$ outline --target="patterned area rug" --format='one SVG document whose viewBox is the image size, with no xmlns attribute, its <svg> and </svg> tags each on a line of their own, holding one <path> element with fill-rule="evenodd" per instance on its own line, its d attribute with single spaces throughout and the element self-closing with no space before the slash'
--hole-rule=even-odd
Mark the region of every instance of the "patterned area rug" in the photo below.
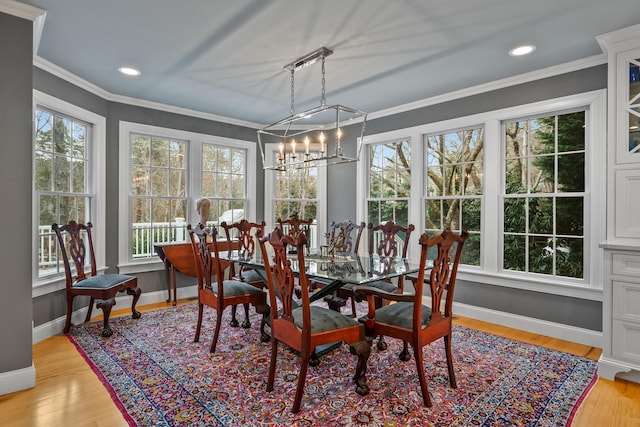
<svg viewBox="0 0 640 427">
<path fill-rule="evenodd" d="M 449 384 L 442 340 L 424 348 L 425 366 L 433 408 L 423 407 L 414 359 L 403 363 L 397 357 L 402 345 L 400 341 L 388 339 L 389 349 L 383 353 L 372 347 L 367 378 L 371 393 L 364 397 L 358 396 L 351 380 L 356 362 L 346 344 L 321 357 L 321 365 L 309 368 L 301 411 L 297 414 L 290 413 L 299 367 L 298 357 L 281 344 L 277 368 L 275 390 L 269 394 L 265 390 L 271 344 L 259 342 L 259 316 L 251 313 L 252 329 L 229 328 L 230 310 L 226 310 L 216 354 L 208 353 L 214 323 L 213 310 L 206 308 L 200 343 L 193 342 L 198 306 L 192 304 L 146 313 L 137 321 L 125 317 L 112 319 L 113 336 L 106 339 L 100 337 L 100 322 L 72 328 L 69 337 L 106 386 L 130 425 L 147 426 L 462 426 L 472 425 L 562 426 L 569 425 L 577 408 L 597 379 L 596 362 L 586 359 L 455 326 L 453 347 L 458 389 L 452 389 Z"/>
</svg>

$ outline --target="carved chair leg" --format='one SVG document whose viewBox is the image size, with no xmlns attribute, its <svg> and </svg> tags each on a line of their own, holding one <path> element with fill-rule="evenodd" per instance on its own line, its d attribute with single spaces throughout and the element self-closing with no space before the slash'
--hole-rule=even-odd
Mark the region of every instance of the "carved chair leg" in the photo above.
<svg viewBox="0 0 640 427">
<path fill-rule="evenodd" d="M 133 288 L 127 288 L 126 291 L 127 294 L 133 296 L 133 299 L 131 307 L 132 313 L 132 317 L 133 319 L 137 319 L 141 317 L 141 313 L 136 310 L 136 306 L 141 294 L 141 289 L 137 287 Z"/>
<path fill-rule="evenodd" d="M 262 316 L 260 328 L 261 337 L 260 338 L 261 342 L 269 342 L 271 339 L 270 335 L 266 333 L 265 328 L 268 319 L 270 315 L 270 308 L 268 304 L 259 304 L 256 308 L 256 312 L 263 315 Z"/>
<path fill-rule="evenodd" d="M 94 303 L 95 301 L 93 297 L 90 297 L 90 302 L 89 302 L 87 314 L 84 322 L 86 323 L 90 321 Z"/>
<path fill-rule="evenodd" d="M 244 305 L 243 303 L 245 315 L 245 319 L 241 326 L 243 327 L 241 328 L 247 329 L 251 327 L 251 325 L 249 321 L 249 305 L 250 304 L 246 303 Z"/>
<path fill-rule="evenodd" d="M 449 377 L 451 387 L 455 389 L 457 388 L 457 384 L 453 362 L 451 347 L 451 335 L 444 336 L 445 347 Z"/>
<path fill-rule="evenodd" d="M 273 341 L 272 339 L 271 354 L 269 370 L 268 379 L 266 390 L 268 392 L 274 391 L 273 389 L 275 374 L 276 363 L 278 348 L 278 341 L 274 339 Z"/>
<path fill-rule="evenodd" d="M 366 382 L 366 376 L 367 364 L 371 349 L 368 341 L 364 340 L 356 343 L 350 344 L 350 350 L 351 354 L 356 355 L 358 358 L 355 375 L 354 374 L 353 380 L 356 385 L 356 394 L 363 396 L 369 394 L 370 390 Z"/>
<path fill-rule="evenodd" d="M 406 362 L 407 360 L 408 362 L 411 358 L 411 355 L 408 349 L 408 343 L 409 342 L 405 341 L 403 343 L 403 349 L 398 355 L 399 359 Z"/>
<path fill-rule="evenodd" d="M 380 335 L 377 344 L 377 349 L 381 351 L 385 351 L 388 347 L 388 346 L 384 338 L 384 336 Z"/>
<path fill-rule="evenodd" d="M 303 353 L 302 357 L 301 364 L 294 401 L 292 412 L 296 413 L 300 411 L 301 402 L 305 384 L 308 367 L 310 363 L 310 355 L 304 355 Z"/>
<path fill-rule="evenodd" d="M 311 354 L 309 360 L 309 365 L 311 365 L 313 367 L 319 366 L 321 362 L 314 349 Z"/>
<path fill-rule="evenodd" d="M 115 296 L 111 298 L 106 300 L 98 300 L 96 306 L 102 310 L 104 319 L 103 320 L 103 330 L 101 333 L 101 337 L 110 337 L 113 333 L 113 332 L 109 325 L 109 320 L 111 309 L 116 303 Z"/>
<path fill-rule="evenodd" d="M 204 306 L 201 302 L 198 305 L 198 316 L 195 335 L 194 339 L 194 343 L 199 341 L 202 322 L 203 316 L 203 310 Z"/>
<path fill-rule="evenodd" d="M 230 326 L 233 327 L 237 327 L 239 326 L 239 322 L 237 320 L 236 315 L 237 309 L 237 305 L 233 305 L 231 309 L 231 313 L 232 319 L 230 322 Z"/>
<path fill-rule="evenodd" d="M 416 367 L 423 397 L 423 402 L 426 407 L 432 407 L 432 404 L 427 386 L 423 363 L 423 355 L 422 348 L 416 345 L 414 348 L 414 355 L 416 363 Z"/>
<path fill-rule="evenodd" d="M 221 328 L 221 324 L 223 311 L 221 310 L 216 310 L 216 323 L 214 335 L 210 348 L 210 353 L 214 353 L 216 349 L 218 337 L 219 337 L 219 333 Z"/>
<path fill-rule="evenodd" d="M 71 319 L 73 307 L 73 302 L 74 298 L 72 296 L 71 298 L 67 298 L 67 309 L 65 325 L 63 331 L 65 334 L 69 332 L 71 325 Z"/>
</svg>

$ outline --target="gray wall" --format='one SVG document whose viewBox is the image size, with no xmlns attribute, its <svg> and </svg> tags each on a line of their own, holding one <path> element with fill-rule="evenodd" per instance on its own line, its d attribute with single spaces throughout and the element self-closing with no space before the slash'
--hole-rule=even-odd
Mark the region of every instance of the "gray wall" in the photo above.
<svg viewBox="0 0 640 427">
<path fill-rule="evenodd" d="M 607 82 L 607 65 L 600 66 L 543 79 L 515 86 L 428 106 L 411 111 L 368 121 L 366 127 L 366 136 L 475 114 L 505 108 L 606 88 Z M 463 281 L 459 281 L 456 290 L 455 301 L 462 303 L 598 331 L 602 331 L 602 306 L 600 302 L 560 296 Z M 355 187 L 357 164 L 346 164 L 332 169 L 328 179 L 329 208 L 328 219 L 356 218 Z M 596 245 L 600 242 L 592 242 Z"/>
<path fill-rule="evenodd" d="M 0 222 L 6 229 L 0 251 L 0 269 L 2 276 L 0 283 L 0 342 L 3 348 L 0 352 L 0 374 L 30 367 L 32 363 L 32 339 L 31 268 L 32 158 L 32 39 L 33 35 L 32 22 L 0 12 L 0 142 L 3 154 L 0 158 L 0 198 L 4 207 L 0 210 Z"/>
</svg>

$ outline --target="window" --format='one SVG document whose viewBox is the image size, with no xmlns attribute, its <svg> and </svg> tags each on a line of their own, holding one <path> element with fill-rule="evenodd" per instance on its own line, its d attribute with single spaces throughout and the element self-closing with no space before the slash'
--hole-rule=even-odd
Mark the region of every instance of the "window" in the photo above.
<svg viewBox="0 0 640 427">
<path fill-rule="evenodd" d="M 187 162 L 188 141 L 142 134 L 130 133 L 130 174 L 131 178 L 130 195 L 131 221 L 131 258 L 149 258 L 155 255 L 153 244 L 159 242 L 176 241 L 185 240 L 187 209 Z"/>
<path fill-rule="evenodd" d="M 409 225 L 409 207 L 408 203 L 411 189 L 411 146 L 408 140 L 399 141 L 370 145 L 368 149 L 369 171 L 369 188 L 367 200 L 367 221 L 375 225 L 389 221 L 393 221 L 404 226 Z"/>
<path fill-rule="evenodd" d="M 83 223 L 87 222 L 91 217 L 92 196 L 90 192 L 87 168 L 89 161 L 90 142 L 87 138 L 90 134 L 90 125 L 47 109 L 37 107 L 35 118 L 35 162 L 34 185 L 38 200 L 39 222 L 38 226 L 39 244 L 38 271 L 40 277 L 64 271 L 62 260 L 57 255 L 57 246 L 54 234 L 50 228 L 53 223 L 63 224 L 71 220 Z"/>
<path fill-rule="evenodd" d="M 358 217 L 372 221 L 402 218 L 408 204 L 408 221 L 416 226 L 416 235 L 426 231 L 433 234 L 448 226 L 456 230 L 469 229 L 470 237 L 466 244 L 458 277 L 468 281 L 595 300 L 601 298 L 602 257 L 597 244 L 605 239 L 606 195 L 606 134 L 606 91 L 595 91 L 565 97 L 367 136 L 363 140 L 369 160 L 358 166 Z M 404 159 L 411 169 L 401 169 Z M 423 141 L 411 145 L 403 141 Z M 422 172 L 409 174 L 410 170 Z"/>
<path fill-rule="evenodd" d="M 159 242 L 188 241 L 187 224 L 194 224 L 201 221 L 196 209 L 196 200 L 200 197 L 208 197 L 211 202 L 209 225 L 242 219 L 246 215 L 247 219 L 255 218 L 255 195 L 256 143 L 121 121 L 120 126 L 120 203 L 123 208 L 119 210 L 118 266 L 122 274 L 154 270 L 163 268 L 155 252 L 154 244 Z"/>
<path fill-rule="evenodd" d="M 53 223 L 62 224 L 72 220 L 84 223 L 93 222 L 97 245 L 95 249 L 97 261 L 100 265 L 104 265 L 104 238 L 103 209 L 97 209 L 104 204 L 104 165 L 99 160 L 104 159 L 105 143 L 105 118 L 40 92 L 34 90 L 34 130 L 33 153 L 34 164 L 33 185 L 33 212 L 34 234 L 33 255 L 34 297 L 64 288 L 62 259 L 58 257 L 56 236 L 50 228 Z"/>
<path fill-rule="evenodd" d="M 482 127 L 451 132 L 434 134 L 425 136 L 426 170 L 425 176 L 426 188 L 424 229 L 431 235 L 439 234 L 444 228 L 448 227 L 457 232 L 466 229 L 471 233 L 466 243 L 461 262 L 472 265 L 480 265 L 480 251 L 483 180 L 483 157 L 484 135 Z"/>
<path fill-rule="evenodd" d="M 285 220 L 297 212 L 299 218 L 306 219 L 310 218 L 314 220 L 310 228 L 310 247 L 318 247 L 323 241 L 323 237 L 326 230 L 326 181 L 327 167 L 309 163 L 308 167 L 291 167 L 284 171 L 265 170 L 265 220 L 267 224 L 267 230 L 272 230 L 276 225 L 277 218 Z M 276 149 L 276 144 L 266 144 L 265 149 L 265 155 L 277 159 L 279 153 Z M 291 153 L 284 153 L 286 157 Z"/>
<path fill-rule="evenodd" d="M 246 149 L 210 144 L 202 144 L 202 195 L 211 201 L 210 218 L 210 225 L 219 226 L 222 222 L 233 223 L 244 219 L 245 215 L 246 193 Z M 218 231 L 224 233 L 223 229 Z"/>
<path fill-rule="evenodd" d="M 508 121 L 504 125 L 504 174 L 503 269 L 583 279 L 584 273 L 585 172 L 585 110 L 566 114 L 550 115 L 528 119 Z"/>
</svg>

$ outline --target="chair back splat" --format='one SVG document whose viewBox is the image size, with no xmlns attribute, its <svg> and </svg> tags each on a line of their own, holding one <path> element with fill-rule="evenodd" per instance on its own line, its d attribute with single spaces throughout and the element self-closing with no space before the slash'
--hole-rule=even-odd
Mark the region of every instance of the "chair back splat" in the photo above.
<svg viewBox="0 0 640 427">
<path fill-rule="evenodd" d="M 133 297 L 132 306 L 132 318 L 137 319 L 142 315 L 135 309 L 142 290 L 137 286 L 137 280 L 135 276 L 116 274 L 97 274 L 97 270 L 92 233 L 92 223 L 82 224 L 72 220 L 62 226 L 54 223 L 51 229 L 56 233 L 58 244 L 65 268 L 67 309 L 64 333 L 68 333 L 71 326 L 71 319 L 74 298 L 79 295 L 89 296 L 90 300 L 85 322 L 90 321 L 94 300 L 97 308 L 103 309 L 103 329 L 101 333 L 103 337 L 110 337 L 113 333 L 109 325 L 109 320 L 111 309 L 115 304 L 115 296 L 120 292 L 125 292 Z M 86 274 L 87 250 L 90 275 Z"/>
<path fill-rule="evenodd" d="M 272 345 L 267 392 L 273 391 L 278 347 L 280 341 L 300 353 L 301 363 L 292 411 L 297 413 L 300 409 L 308 365 L 317 366 L 316 348 L 323 345 L 344 342 L 350 345 L 351 353 L 358 357 L 355 374 L 353 380 L 356 384 L 356 392 L 361 395 L 368 394 L 369 390 L 365 379 L 366 365 L 371 348 L 365 338 L 363 325 L 353 319 L 318 305 L 310 305 L 308 279 L 306 274 L 303 248 L 307 242 L 305 233 L 301 232 L 295 237 L 283 234 L 281 228 L 277 227 L 269 234 L 264 237 L 261 229 L 257 233 L 268 282 L 271 307 L 271 339 Z M 291 245 L 297 248 L 295 259 L 289 258 L 288 249 Z M 300 297 L 296 297 L 296 275 L 299 282 Z M 266 248 L 269 244 L 271 251 Z"/>
<path fill-rule="evenodd" d="M 366 324 L 367 334 L 372 337 L 382 335 L 399 339 L 405 343 L 399 357 L 403 361 L 407 361 L 411 358 L 408 348 L 408 343 L 412 345 L 424 404 L 428 407 L 432 406 L 427 386 L 423 358 L 422 347 L 441 338 L 444 340 L 450 386 L 457 389 L 451 348 L 452 330 L 452 305 L 457 271 L 463 247 L 468 235 L 466 229 L 459 236 L 449 229 L 445 229 L 442 234 L 432 239 L 425 233 L 420 236 L 419 243 L 421 247 L 419 270 L 417 278 L 413 280 L 414 294 L 396 294 L 366 285 L 354 287 L 355 296 L 366 297 L 368 305 L 367 317 L 362 319 Z M 426 270 L 428 249 L 437 245 L 437 255 L 432 268 Z M 424 305 L 422 298 L 425 283 L 430 287 L 431 307 Z M 380 307 L 375 299 L 387 299 L 396 303 Z M 446 291 L 444 313 L 441 308 L 441 300 Z M 455 253 L 452 260 L 450 254 L 455 244 Z"/>
</svg>

